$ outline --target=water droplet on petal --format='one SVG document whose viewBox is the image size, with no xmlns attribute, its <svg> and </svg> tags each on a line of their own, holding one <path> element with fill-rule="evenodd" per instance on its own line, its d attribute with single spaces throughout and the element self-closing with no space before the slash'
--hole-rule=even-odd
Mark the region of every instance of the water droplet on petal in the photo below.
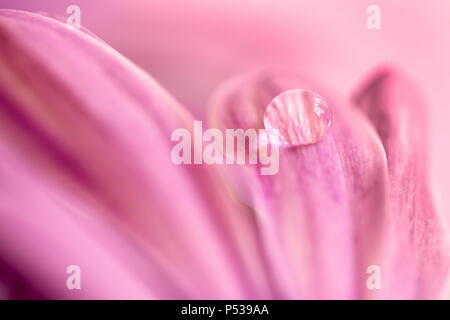
<svg viewBox="0 0 450 320">
<path fill-rule="evenodd" d="M 272 142 L 282 144 L 289 146 L 298 146 L 312 144 L 319 142 L 326 136 L 331 126 L 331 111 L 324 99 L 312 91 L 300 89 L 296 89 L 286 91 L 276 96 L 268 106 L 264 114 L 264 125 L 269 135 Z"/>
</svg>

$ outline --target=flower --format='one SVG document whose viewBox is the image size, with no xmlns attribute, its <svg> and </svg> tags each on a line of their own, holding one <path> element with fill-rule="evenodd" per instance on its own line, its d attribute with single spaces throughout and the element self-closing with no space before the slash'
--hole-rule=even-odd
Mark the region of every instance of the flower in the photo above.
<svg viewBox="0 0 450 320">
<path fill-rule="evenodd" d="M 287 89 L 306 88 L 319 93 L 329 102 L 333 113 L 333 127 L 320 143 L 304 147 L 280 149 L 280 172 L 272 176 L 260 176 L 252 167 L 178 166 L 170 161 L 171 132 L 179 127 L 192 131 L 194 117 L 149 75 L 104 43 L 85 31 L 71 29 L 56 20 L 21 11 L 0 10 L 0 220 L 0 280 L 7 279 L 4 292 L 7 297 L 84 298 L 179 298 L 253 299 L 270 298 L 438 298 L 448 271 L 448 233 L 433 207 L 427 181 L 426 144 L 425 107 L 408 80 L 389 68 L 378 71 L 359 89 L 352 102 L 321 86 L 299 76 L 277 71 L 245 75 L 231 81 L 215 91 L 209 107 L 211 124 L 220 128 L 261 128 L 264 109 L 275 95 Z M 67 290 L 66 285 L 66 267 L 78 264 L 82 273 L 82 290 Z M 366 267 L 377 264 L 382 270 L 382 289 L 368 290 Z"/>
</svg>

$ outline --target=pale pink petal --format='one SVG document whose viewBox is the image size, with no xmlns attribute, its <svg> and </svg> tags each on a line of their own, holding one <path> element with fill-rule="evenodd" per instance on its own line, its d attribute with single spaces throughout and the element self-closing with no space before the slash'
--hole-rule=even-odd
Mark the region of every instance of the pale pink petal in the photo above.
<svg viewBox="0 0 450 320">
<path fill-rule="evenodd" d="M 384 68 L 375 73 L 355 94 L 355 101 L 375 126 L 386 151 L 389 175 L 389 222 L 392 228 L 390 243 L 392 266 L 384 272 L 386 281 L 384 298 L 437 298 L 444 284 L 445 277 L 448 273 L 450 253 L 447 231 L 441 217 L 435 210 L 428 183 L 428 135 L 426 107 L 422 98 L 413 84 L 405 77 L 391 68 Z"/>
<path fill-rule="evenodd" d="M 297 76 L 278 72 L 268 72 L 232 80 L 221 88 L 211 100 L 211 124 L 220 128 L 261 128 L 264 110 L 273 98 L 283 91 L 297 88 L 311 90 L 319 94 L 328 102 L 333 114 L 333 124 L 329 133 L 321 142 L 312 145 L 280 149 L 280 166 L 278 174 L 262 176 L 250 166 L 246 168 L 248 186 L 251 197 L 249 205 L 255 210 L 261 239 L 266 252 L 266 263 L 270 266 L 273 282 L 280 298 L 359 298 L 368 296 L 366 285 L 366 266 L 373 264 L 383 238 L 385 209 L 386 161 L 383 148 L 374 130 L 368 122 L 344 100 L 331 91 Z"/>
</svg>

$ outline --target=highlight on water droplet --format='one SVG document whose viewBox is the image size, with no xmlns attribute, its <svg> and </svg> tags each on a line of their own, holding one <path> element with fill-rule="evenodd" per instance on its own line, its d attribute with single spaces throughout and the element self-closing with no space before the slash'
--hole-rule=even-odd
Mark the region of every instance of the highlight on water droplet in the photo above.
<svg viewBox="0 0 450 320">
<path fill-rule="evenodd" d="M 271 142 L 291 146 L 298 146 L 312 144 L 319 142 L 326 136 L 330 129 L 332 120 L 331 111 L 324 99 L 317 94 L 309 90 L 299 89 L 294 89 L 283 92 L 275 97 L 265 110 L 264 117 L 264 126 L 269 135 Z"/>
</svg>

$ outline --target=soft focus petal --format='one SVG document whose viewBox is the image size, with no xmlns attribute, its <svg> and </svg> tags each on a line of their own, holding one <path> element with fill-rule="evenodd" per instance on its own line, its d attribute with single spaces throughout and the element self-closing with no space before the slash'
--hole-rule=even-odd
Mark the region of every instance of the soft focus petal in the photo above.
<svg viewBox="0 0 450 320">
<path fill-rule="evenodd" d="M 1 252 L 25 278 L 39 282 L 37 286 L 48 296 L 66 297 L 77 296 L 65 288 L 65 268 L 70 264 L 78 264 L 86 275 L 83 289 L 77 294 L 85 298 L 149 298 L 238 298 L 268 296 L 268 290 L 254 237 L 252 217 L 240 206 L 233 203 L 223 194 L 213 168 L 175 165 L 170 160 L 170 133 L 178 127 L 191 128 L 192 119 L 162 88 L 138 68 L 107 46 L 84 32 L 69 29 L 62 23 L 32 14 L 2 10 L 0 17 L 0 53 L 1 189 Z"/>
<path fill-rule="evenodd" d="M 444 284 L 445 278 L 448 273 L 450 251 L 448 244 L 448 233 L 440 216 L 435 210 L 428 183 L 428 166 L 427 151 L 429 143 L 425 105 L 417 89 L 404 76 L 389 68 L 384 68 L 371 77 L 355 95 L 355 101 L 367 115 L 376 128 L 386 151 L 390 183 L 389 200 L 389 221 L 392 227 L 390 246 L 393 261 L 389 269 L 384 272 L 386 283 L 383 296 L 390 298 L 437 298 Z"/>
<path fill-rule="evenodd" d="M 330 133 L 319 143 L 307 146 L 281 149 L 279 172 L 272 176 L 260 176 L 258 171 L 247 168 L 249 187 L 252 196 L 252 206 L 257 216 L 261 239 L 266 251 L 266 262 L 270 267 L 279 298 L 355 298 L 367 296 L 365 268 L 374 262 L 383 239 L 383 221 L 385 213 L 386 159 L 380 142 L 375 132 L 362 115 L 350 108 L 348 104 L 333 93 L 315 84 L 295 76 L 268 72 L 232 80 L 223 86 L 211 100 L 211 126 L 222 128 L 261 128 L 264 110 L 274 97 L 285 90 L 301 88 L 315 91 L 328 101 L 333 113 L 333 123 Z"/>
</svg>

